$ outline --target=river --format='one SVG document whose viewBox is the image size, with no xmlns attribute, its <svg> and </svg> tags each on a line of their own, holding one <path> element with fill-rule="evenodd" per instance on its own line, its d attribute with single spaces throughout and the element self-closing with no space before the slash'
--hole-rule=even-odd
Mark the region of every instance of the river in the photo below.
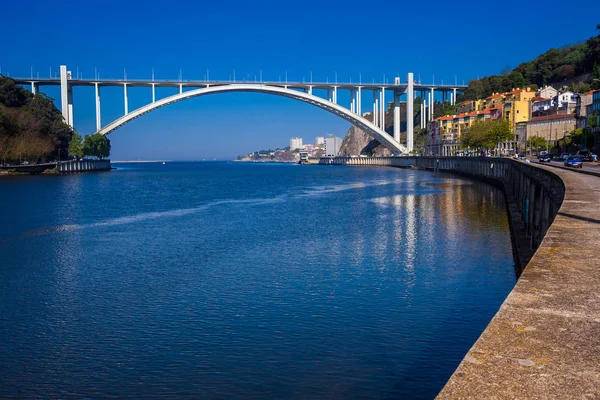
<svg viewBox="0 0 600 400">
<path fill-rule="evenodd" d="M 516 280 L 503 193 L 492 186 L 447 174 L 390 168 L 227 163 L 165 163 L 116 164 L 113 171 L 62 176 L 2 177 L 0 183 L 0 397 L 57 397 L 294 398 L 345 398 L 349 397 L 431 399 L 437 394 L 499 307 Z"/>
</svg>

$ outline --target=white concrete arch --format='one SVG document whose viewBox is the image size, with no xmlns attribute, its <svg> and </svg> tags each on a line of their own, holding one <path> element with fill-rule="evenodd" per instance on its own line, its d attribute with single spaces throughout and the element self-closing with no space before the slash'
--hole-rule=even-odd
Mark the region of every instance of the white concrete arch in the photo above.
<svg viewBox="0 0 600 400">
<path fill-rule="evenodd" d="M 182 92 L 159 100 L 137 109 L 110 123 L 96 132 L 104 135 L 109 134 L 126 123 L 158 108 L 187 99 L 210 94 L 230 92 L 256 92 L 277 95 L 305 102 L 321 108 L 341 117 L 370 134 L 381 144 L 395 153 L 407 153 L 406 148 L 401 144 L 395 141 L 392 137 L 363 117 L 339 105 L 316 96 L 288 88 L 261 84 L 230 84 L 209 87 Z"/>
</svg>

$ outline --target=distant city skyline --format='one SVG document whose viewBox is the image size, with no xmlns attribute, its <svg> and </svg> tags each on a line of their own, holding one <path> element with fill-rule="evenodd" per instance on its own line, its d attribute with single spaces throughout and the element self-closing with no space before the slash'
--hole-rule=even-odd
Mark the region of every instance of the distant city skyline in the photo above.
<svg viewBox="0 0 600 400">
<path fill-rule="evenodd" d="M 472 2 L 459 7 L 438 1 L 431 2 L 428 8 L 444 18 L 445 23 L 428 23 L 420 4 L 391 4 L 385 8 L 386 22 L 382 24 L 381 7 L 335 1 L 326 3 L 309 1 L 292 10 L 276 2 L 180 3 L 171 18 L 150 3 L 108 1 L 90 13 L 86 8 L 39 2 L 35 4 L 12 2 L 4 7 L 6 15 L 27 15 L 27 23 L 21 17 L 4 20 L 4 32 L 19 32 L 3 44 L 0 66 L 2 73 L 14 76 L 47 76 L 65 63 L 74 74 L 93 78 L 95 70 L 104 78 L 150 78 L 153 70 L 156 79 L 203 79 L 208 72 L 211 79 L 253 79 L 274 80 L 283 79 L 325 81 L 337 78 L 341 81 L 390 81 L 397 75 L 405 81 L 407 72 L 415 72 L 415 79 L 449 83 L 497 73 L 531 59 L 550 48 L 581 41 L 595 35 L 596 13 L 591 12 L 578 15 L 578 22 L 559 34 L 541 34 L 537 24 L 514 18 L 516 9 L 519 16 L 531 16 L 535 21 L 555 18 L 555 10 L 563 4 L 550 0 L 544 7 L 510 0 L 491 15 L 481 15 L 479 3 Z M 259 148 L 284 147 L 292 136 L 317 137 L 331 133 L 343 137 L 350 126 L 346 121 L 307 104 L 268 95 L 237 93 L 192 99 L 160 109 L 121 128 L 110 135 L 113 159 L 229 159 Z M 75 129 L 85 135 L 95 131 L 93 88 L 77 88 L 75 92 Z M 116 87 L 103 90 L 103 124 L 122 115 L 123 93 Z M 149 89 L 133 88 L 129 92 L 130 110 L 141 106 L 150 95 Z M 502 34 L 494 40 L 491 21 L 502 21 Z M 202 15 L 202 24 L 188 22 L 182 15 Z M 44 93 L 59 99 L 58 88 L 43 88 Z M 168 88 L 156 92 L 160 98 L 173 93 Z M 60 24 L 53 16 L 60 16 Z"/>
</svg>

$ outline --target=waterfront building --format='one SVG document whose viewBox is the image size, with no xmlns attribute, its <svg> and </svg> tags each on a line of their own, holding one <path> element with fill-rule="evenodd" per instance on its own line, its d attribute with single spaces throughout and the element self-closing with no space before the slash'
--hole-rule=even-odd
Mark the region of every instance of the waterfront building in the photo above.
<svg viewBox="0 0 600 400">
<path fill-rule="evenodd" d="M 459 114 L 464 113 L 468 113 L 474 111 L 480 111 L 482 106 L 482 100 L 472 100 L 474 101 L 468 100 L 470 101 L 465 101 L 461 103 L 457 106 L 457 113 Z"/>
<path fill-rule="evenodd" d="M 540 90 L 535 94 L 539 97 L 550 99 L 551 99 L 555 98 L 558 94 L 558 90 L 555 89 L 551 86 L 546 86 Z"/>
<path fill-rule="evenodd" d="M 530 121 L 526 122 L 520 122 L 516 124 L 515 129 L 513 133 L 515 136 L 515 141 L 517 144 L 517 149 L 520 151 L 526 148 L 528 138 L 527 137 L 527 132 Z"/>
<path fill-rule="evenodd" d="M 577 128 L 587 128 L 588 124 L 587 123 L 588 116 L 590 115 L 592 103 L 593 103 L 593 95 L 594 91 L 592 90 L 579 95 L 576 99 L 576 110 L 575 112 L 577 120 Z"/>
<path fill-rule="evenodd" d="M 592 115 L 590 114 L 596 113 L 600 116 L 600 90 L 597 90 L 592 93 L 592 102 L 589 114 L 587 115 Z"/>
<path fill-rule="evenodd" d="M 334 135 L 330 134 L 325 140 L 325 152 L 327 157 L 333 157 L 337 156 L 341 147 L 343 139 Z"/>
<path fill-rule="evenodd" d="M 554 102 L 553 98 L 536 97 L 532 99 L 531 111 L 532 109 L 532 117 L 535 117 L 543 115 L 548 114 L 550 110 L 554 108 Z"/>
<path fill-rule="evenodd" d="M 504 93 L 504 101 L 507 102 L 524 101 L 528 102 L 532 100 L 536 95 L 536 93 L 532 91 L 528 86 L 527 88 L 523 89 L 520 88 L 514 89 L 512 91 Z"/>
<path fill-rule="evenodd" d="M 576 104 L 576 97 L 577 97 L 575 93 L 571 91 L 567 91 L 562 93 L 561 93 L 556 96 L 556 104 L 558 108 L 565 108 L 563 107 L 575 108 Z"/>
<path fill-rule="evenodd" d="M 576 127 L 576 121 L 575 114 L 554 114 L 552 115 L 541 116 L 532 118 L 527 124 L 526 134 L 524 138 L 520 137 L 520 143 L 526 143 L 531 138 L 536 136 L 544 138 L 551 143 L 555 143 L 566 135 L 570 134 Z"/>
<path fill-rule="evenodd" d="M 323 145 L 325 142 L 325 138 L 322 136 L 317 136 L 315 139 L 315 145 Z"/>
<path fill-rule="evenodd" d="M 290 151 L 293 151 L 297 149 L 301 149 L 303 145 L 302 144 L 302 138 L 298 137 L 294 137 L 290 139 Z"/>
<path fill-rule="evenodd" d="M 487 99 L 483 100 L 482 107 L 485 111 L 487 109 L 492 109 L 502 105 L 504 101 L 504 95 L 500 93 L 495 93 L 485 98 Z"/>
<path fill-rule="evenodd" d="M 490 112 L 490 119 L 495 120 L 501 119 L 502 118 L 502 114 L 503 108 L 501 105 L 490 108 L 488 111 Z"/>
<path fill-rule="evenodd" d="M 509 121 L 512 132 L 515 129 L 516 123 L 528 121 L 530 119 L 529 110 L 530 101 L 518 100 L 515 101 L 507 102 L 503 105 L 503 118 Z"/>
</svg>

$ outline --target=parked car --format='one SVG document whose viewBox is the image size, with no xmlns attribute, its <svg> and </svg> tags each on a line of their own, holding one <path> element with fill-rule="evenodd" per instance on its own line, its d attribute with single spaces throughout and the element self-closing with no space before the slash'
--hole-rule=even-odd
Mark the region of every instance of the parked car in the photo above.
<svg viewBox="0 0 600 400">
<path fill-rule="evenodd" d="M 582 161 L 593 161 L 595 155 L 592 152 L 588 151 L 580 151 L 578 155 Z"/>
<path fill-rule="evenodd" d="M 582 163 L 581 159 L 577 156 L 570 155 L 566 160 L 565 159 L 564 165 L 568 167 L 581 168 L 582 168 Z"/>
<path fill-rule="evenodd" d="M 539 156 L 539 162 L 550 162 L 551 160 L 551 155 L 549 154 L 543 154 Z"/>
<path fill-rule="evenodd" d="M 569 155 L 568 153 L 565 153 L 561 154 L 561 155 L 559 159 L 562 161 L 566 161 L 568 159 Z"/>
</svg>

